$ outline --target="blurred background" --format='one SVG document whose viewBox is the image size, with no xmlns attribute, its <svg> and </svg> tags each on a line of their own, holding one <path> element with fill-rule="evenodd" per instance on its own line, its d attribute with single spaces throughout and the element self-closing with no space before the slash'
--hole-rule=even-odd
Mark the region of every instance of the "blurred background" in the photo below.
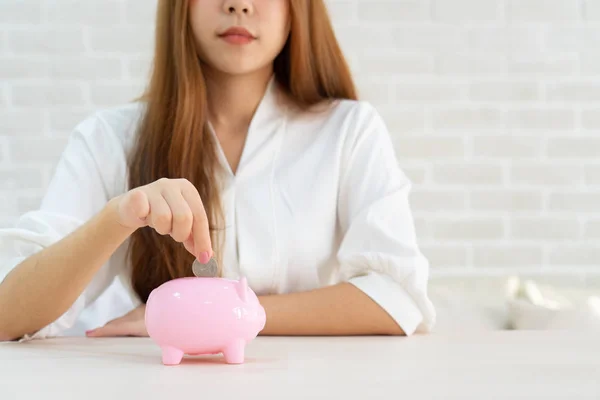
<svg viewBox="0 0 600 400">
<path fill-rule="evenodd" d="M 362 96 L 376 105 L 389 126 L 400 163 L 415 184 L 412 199 L 420 242 L 432 265 L 432 276 L 500 276 L 511 274 L 570 277 L 578 282 L 598 281 L 600 274 L 600 0 L 327 0 L 337 34 L 353 70 Z M 37 207 L 72 127 L 92 112 L 132 100 L 144 87 L 151 60 L 155 0 L 1 0 L 0 5 L 0 227 L 10 226 L 20 214 Z"/>
</svg>

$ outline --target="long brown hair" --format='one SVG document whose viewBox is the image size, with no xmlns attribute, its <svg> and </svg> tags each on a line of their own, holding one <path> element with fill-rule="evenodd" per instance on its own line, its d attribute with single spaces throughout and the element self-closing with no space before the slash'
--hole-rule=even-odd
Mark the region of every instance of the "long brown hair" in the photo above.
<svg viewBox="0 0 600 400">
<path fill-rule="evenodd" d="M 195 185 L 203 201 L 208 216 L 214 252 L 219 261 L 222 247 L 217 233 L 223 226 L 223 213 L 220 202 L 218 182 L 219 167 L 216 144 L 207 128 L 207 108 L 206 87 L 189 20 L 189 0 L 159 0 L 157 11 L 153 68 L 148 87 L 142 98 L 144 102 L 144 112 L 136 134 L 136 141 L 129 160 L 129 189 L 152 183 L 161 178 L 186 178 Z M 329 99 L 357 99 L 350 71 L 337 41 L 323 0 L 290 0 L 291 30 L 286 44 L 274 62 L 274 78 L 281 88 L 297 105 L 304 109 Z M 161 236 L 150 227 L 137 230 L 131 237 L 129 251 L 132 287 L 144 303 L 152 290 L 168 280 L 190 275 L 193 257 L 183 246 L 167 236 Z"/>
</svg>

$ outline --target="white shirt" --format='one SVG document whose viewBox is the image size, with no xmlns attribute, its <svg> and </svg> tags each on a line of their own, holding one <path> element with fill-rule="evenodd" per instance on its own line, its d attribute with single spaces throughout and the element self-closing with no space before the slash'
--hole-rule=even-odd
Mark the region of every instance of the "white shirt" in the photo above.
<svg viewBox="0 0 600 400">
<path fill-rule="evenodd" d="M 344 99 L 322 113 L 292 112 L 276 101 L 276 86 L 272 79 L 252 121 L 237 172 L 233 175 L 222 150 L 218 147 L 220 161 L 228 172 L 221 195 L 226 221 L 223 267 L 225 277 L 235 279 L 245 275 L 251 287 L 258 295 L 305 291 L 345 281 L 350 282 L 369 296 L 389 313 L 407 334 L 430 331 L 435 321 L 435 310 L 427 295 L 429 264 L 418 247 L 409 202 L 410 182 L 398 166 L 389 133 L 381 117 L 369 103 Z M 27 257 L 54 243 L 77 228 L 105 206 L 108 200 L 127 191 L 127 157 L 132 148 L 135 130 L 143 110 L 143 103 L 131 104 L 102 110 L 82 122 L 74 129 L 39 209 L 22 215 L 14 228 L 0 230 L 0 282 L 17 265 Z M 129 283 L 128 265 L 125 255 L 127 240 L 111 257 L 68 311 L 57 320 L 24 340 L 61 335 L 99 326 L 140 304 Z"/>
</svg>

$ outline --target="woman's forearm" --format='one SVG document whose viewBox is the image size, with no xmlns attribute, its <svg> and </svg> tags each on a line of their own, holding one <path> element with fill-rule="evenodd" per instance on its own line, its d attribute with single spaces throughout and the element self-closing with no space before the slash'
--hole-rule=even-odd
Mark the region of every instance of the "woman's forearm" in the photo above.
<svg viewBox="0 0 600 400">
<path fill-rule="evenodd" d="M 69 308 L 90 282 L 95 274 L 110 257 L 113 252 L 122 244 L 133 231 L 118 224 L 113 204 L 109 203 L 107 207 L 79 228 L 56 243 L 29 257 L 11 271 L 0 285 L 0 340 L 12 340 L 37 331 L 58 318 Z"/>
<path fill-rule="evenodd" d="M 266 325 L 260 335 L 335 335 L 339 336 L 352 335 L 404 335 L 403 331 L 387 312 L 383 309 L 369 297 L 349 282 L 336 285 L 305 292 L 277 295 L 259 296 L 259 300 L 265 309 L 267 317 Z"/>
</svg>

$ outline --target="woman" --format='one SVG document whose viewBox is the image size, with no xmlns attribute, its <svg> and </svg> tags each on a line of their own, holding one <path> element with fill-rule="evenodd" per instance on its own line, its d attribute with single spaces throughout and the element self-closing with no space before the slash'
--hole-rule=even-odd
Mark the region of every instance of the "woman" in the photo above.
<svg viewBox="0 0 600 400">
<path fill-rule="evenodd" d="M 266 310 L 267 320 L 262 335 L 347 335 L 370 334 L 403 335 L 430 331 L 436 315 L 427 295 L 428 264 L 417 246 L 408 202 L 409 182 L 397 165 L 390 138 L 382 119 L 369 104 L 356 100 L 355 88 L 333 32 L 323 0 L 161 0 L 158 5 L 154 70 L 145 97 L 132 104 L 101 111 L 76 126 L 39 210 L 23 215 L 14 229 L 2 230 L 0 254 L 0 333 L 2 340 L 41 338 L 57 335 L 74 324 L 84 308 L 91 306 L 117 276 L 123 279 L 137 306 L 127 314 L 87 333 L 91 336 L 146 335 L 143 306 L 151 290 L 170 279 L 191 275 L 194 258 L 205 264 L 213 256 L 222 267 L 220 276 L 235 279 L 244 274 Z"/>
</svg>

